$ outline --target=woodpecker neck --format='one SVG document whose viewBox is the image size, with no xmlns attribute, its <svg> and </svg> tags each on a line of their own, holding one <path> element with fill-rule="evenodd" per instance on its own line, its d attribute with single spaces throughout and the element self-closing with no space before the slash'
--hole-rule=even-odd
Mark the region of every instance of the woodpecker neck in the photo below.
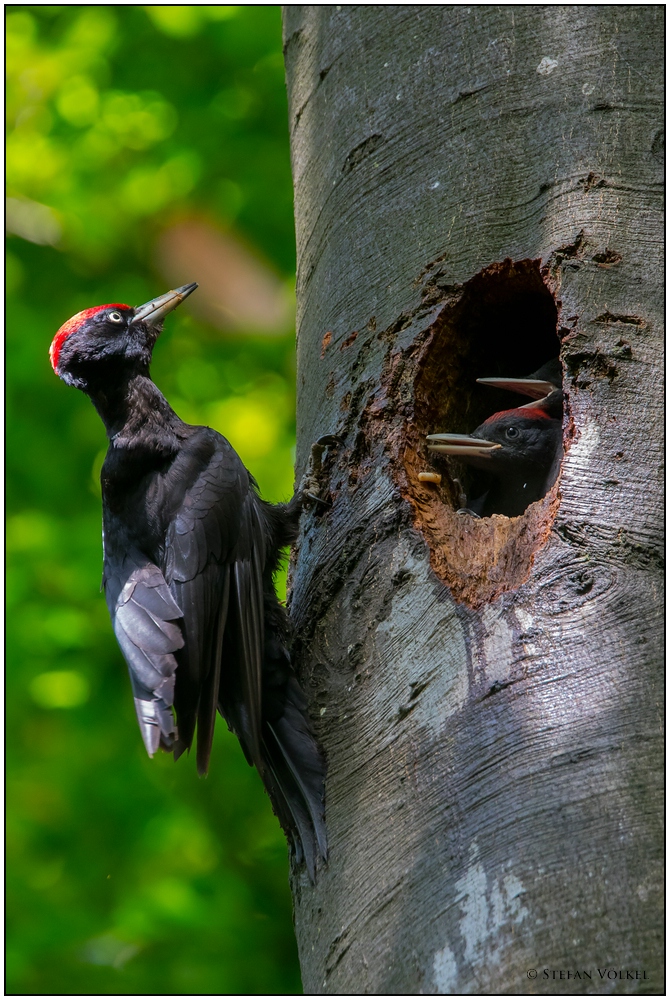
<svg viewBox="0 0 670 1000">
<path fill-rule="evenodd" d="M 167 453 L 177 450 L 182 436 L 179 432 L 185 426 L 147 374 L 134 374 L 121 382 L 91 391 L 89 395 L 104 424 L 111 445 L 116 448 L 149 448 Z"/>
</svg>

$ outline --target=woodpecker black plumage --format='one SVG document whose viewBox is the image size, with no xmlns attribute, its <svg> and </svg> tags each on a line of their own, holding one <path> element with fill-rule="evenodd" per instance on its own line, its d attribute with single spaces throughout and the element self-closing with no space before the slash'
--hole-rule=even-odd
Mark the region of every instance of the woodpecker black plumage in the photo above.
<svg viewBox="0 0 670 1000">
<path fill-rule="evenodd" d="M 549 402 L 544 406 L 536 402 L 532 408 L 522 407 L 496 413 L 483 422 L 471 435 L 435 434 L 428 435 L 429 449 L 435 452 L 456 457 L 487 474 L 490 486 L 481 494 L 468 502 L 468 511 L 482 517 L 499 514 L 511 517 L 520 515 L 530 503 L 544 496 L 557 477 L 560 462 L 562 439 L 562 421 L 554 415 L 553 403 Z"/>
<path fill-rule="evenodd" d="M 110 445 L 101 472 L 104 552 L 104 588 L 114 630 L 129 669 L 140 731 L 150 756 L 161 746 L 178 757 L 196 741 L 197 768 L 200 774 L 207 772 L 217 708 L 239 739 L 249 763 L 256 765 L 281 823 L 294 846 L 298 862 L 304 859 L 313 879 L 318 856 L 327 857 L 324 817 L 324 762 L 308 722 L 305 700 L 289 660 L 289 620 L 274 591 L 273 576 L 282 548 L 295 540 L 302 503 L 300 492 L 287 504 L 270 505 L 259 498 L 255 481 L 227 440 L 211 428 L 184 424 L 149 377 L 149 364 L 165 316 L 198 286 L 191 283 L 136 308 L 114 303 L 82 311 L 61 327 L 51 345 L 50 356 L 56 375 L 88 394 L 106 427 Z"/>
</svg>

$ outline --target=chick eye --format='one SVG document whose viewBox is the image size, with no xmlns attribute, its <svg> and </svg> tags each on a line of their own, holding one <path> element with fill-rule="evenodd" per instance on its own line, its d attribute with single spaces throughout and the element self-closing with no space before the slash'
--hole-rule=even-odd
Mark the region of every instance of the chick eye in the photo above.
<svg viewBox="0 0 670 1000">
<path fill-rule="evenodd" d="M 123 322 L 123 316 L 118 312 L 115 311 L 108 314 L 108 319 L 115 323 L 119 323 Z"/>
<path fill-rule="evenodd" d="M 506 437 L 509 439 L 513 439 L 519 436 L 519 431 L 515 426 L 511 426 L 506 429 Z"/>
</svg>

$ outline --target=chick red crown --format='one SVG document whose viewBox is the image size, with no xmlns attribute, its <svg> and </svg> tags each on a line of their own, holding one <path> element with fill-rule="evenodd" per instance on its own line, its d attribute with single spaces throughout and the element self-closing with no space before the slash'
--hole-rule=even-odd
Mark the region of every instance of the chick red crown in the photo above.
<svg viewBox="0 0 670 1000">
<path fill-rule="evenodd" d="M 85 309 L 77 313 L 61 326 L 54 337 L 49 350 L 49 354 L 53 370 L 57 373 L 59 355 L 64 342 L 69 336 L 77 331 L 88 319 L 102 311 L 111 308 L 129 309 L 129 305 L 118 303 L 111 303 Z"/>
<path fill-rule="evenodd" d="M 554 419 L 546 411 L 540 408 L 521 407 L 495 413 L 484 421 L 484 425 L 488 425 L 510 417 L 517 417 L 529 419 L 536 419 L 540 418 L 547 419 Z"/>
</svg>

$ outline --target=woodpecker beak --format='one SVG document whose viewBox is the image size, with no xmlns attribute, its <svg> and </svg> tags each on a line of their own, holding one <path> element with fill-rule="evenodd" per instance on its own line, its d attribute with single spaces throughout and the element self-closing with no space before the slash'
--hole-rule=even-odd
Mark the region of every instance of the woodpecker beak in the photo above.
<svg viewBox="0 0 670 1000">
<path fill-rule="evenodd" d="M 194 282 L 170 291 L 136 308 L 132 323 L 145 322 L 150 326 L 154 326 L 161 322 L 166 315 L 174 309 L 197 288 L 198 284 Z"/>
<path fill-rule="evenodd" d="M 562 388 L 554 387 L 552 391 L 544 397 L 525 404 L 517 408 L 521 410 L 526 409 L 535 410 L 540 409 L 544 410 L 550 415 L 556 418 L 562 415 L 564 397 Z"/>
<path fill-rule="evenodd" d="M 429 450 L 456 457 L 478 457 L 489 458 L 494 451 L 501 448 L 500 444 L 467 435 L 439 433 L 427 435 L 428 446 Z"/>
<path fill-rule="evenodd" d="M 477 383 L 516 392 L 530 397 L 534 400 L 542 399 L 556 390 L 557 386 L 548 381 L 532 379 L 494 378 L 478 378 Z"/>
</svg>

